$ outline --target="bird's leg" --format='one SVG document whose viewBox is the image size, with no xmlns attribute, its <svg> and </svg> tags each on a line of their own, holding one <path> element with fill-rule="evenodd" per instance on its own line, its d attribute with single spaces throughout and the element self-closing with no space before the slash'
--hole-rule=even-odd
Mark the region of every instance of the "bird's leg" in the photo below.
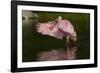
<svg viewBox="0 0 100 73">
<path fill-rule="evenodd" d="M 67 48 L 70 44 L 70 39 L 69 41 L 70 37 L 71 36 L 67 36 L 66 39 L 67 39 L 66 42 Z"/>
<path fill-rule="evenodd" d="M 67 36 L 66 39 L 66 49 L 68 50 L 69 49 L 70 51 L 71 47 L 70 36 Z"/>
<path fill-rule="evenodd" d="M 66 37 L 67 39 L 66 43 L 69 43 L 69 36 Z"/>
<path fill-rule="evenodd" d="M 66 51 L 69 47 L 68 42 L 69 44 L 69 36 L 66 36 L 68 37 L 64 37 L 66 38 L 65 45 L 65 49 Z"/>
</svg>

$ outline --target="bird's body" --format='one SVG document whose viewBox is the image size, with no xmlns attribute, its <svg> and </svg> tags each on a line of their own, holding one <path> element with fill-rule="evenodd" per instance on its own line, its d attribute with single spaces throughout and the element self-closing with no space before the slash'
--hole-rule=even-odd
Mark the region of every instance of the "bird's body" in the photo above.
<svg viewBox="0 0 100 73">
<path fill-rule="evenodd" d="M 65 21 L 65 19 L 63 20 L 61 16 L 59 18 L 54 21 L 43 23 L 39 23 L 37 26 L 37 32 L 42 34 L 43 35 L 47 35 L 57 38 L 55 39 L 59 39 L 64 40 L 62 39 L 66 38 L 66 43 L 65 47 L 67 48 L 63 49 L 65 48 L 55 50 L 40 52 L 38 55 L 38 59 L 39 61 L 43 61 L 58 60 L 65 60 L 72 59 L 76 59 L 76 49 L 78 48 L 73 48 L 73 46 L 70 46 L 74 44 L 70 42 L 75 41 L 77 41 L 77 37 L 76 32 L 74 29 L 74 27 L 70 21 L 66 19 Z"/>
<path fill-rule="evenodd" d="M 74 27 L 71 22 L 67 20 L 64 20 L 61 17 L 58 17 L 58 20 L 56 19 L 56 21 L 51 21 L 52 22 L 40 23 L 37 25 L 37 32 L 41 33 L 41 34 L 43 34 L 43 35 L 49 35 L 49 36 L 56 37 L 57 39 L 63 39 L 63 37 L 71 37 L 71 38 L 74 38 L 73 40 L 77 40 L 77 35 L 76 35 L 76 32 L 75 33 Z M 75 39 L 76 38 L 76 39 Z"/>
</svg>

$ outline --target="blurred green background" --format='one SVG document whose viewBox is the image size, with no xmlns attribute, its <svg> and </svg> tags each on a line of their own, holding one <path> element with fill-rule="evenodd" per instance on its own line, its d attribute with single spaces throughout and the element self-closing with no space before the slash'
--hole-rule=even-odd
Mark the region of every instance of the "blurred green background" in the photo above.
<svg viewBox="0 0 100 73">
<path fill-rule="evenodd" d="M 35 25 L 39 22 L 43 22 L 52 21 L 56 19 L 57 19 L 58 16 L 62 16 L 64 19 L 68 19 L 74 26 L 75 29 L 78 36 L 78 46 L 77 44 L 78 50 L 77 55 L 77 59 L 89 59 L 90 57 L 90 14 L 86 13 L 69 13 L 65 12 L 67 13 L 59 12 L 45 12 L 39 11 L 41 12 L 37 11 L 29 11 L 23 10 L 22 13 L 23 14 L 22 19 L 23 19 L 22 26 L 22 42 L 23 46 L 22 51 L 22 60 L 23 62 L 27 62 L 36 61 L 37 56 L 36 54 L 41 51 L 44 51 L 53 49 L 64 48 L 65 44 L 65 40 L 59 40 L 49 36 L 44 36 L 36 32 L 36 27 Z"/>
</svg>

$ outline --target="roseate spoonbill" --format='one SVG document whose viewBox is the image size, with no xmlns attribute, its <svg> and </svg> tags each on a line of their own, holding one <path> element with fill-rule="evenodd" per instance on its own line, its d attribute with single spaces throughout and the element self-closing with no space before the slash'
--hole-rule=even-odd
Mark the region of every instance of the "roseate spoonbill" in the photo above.
<svg viewBox="0 0 100 73">
<path fill-rule="evenodd" d="M 74 29 L 74 27 L 71 22 L 67 20 L 63 20 L 61 16 L 59 16 L 58 19 L 57 19 L 54 21 L 49 22 L 45 23 L 40 23 L 38 24 L 36 29 L 37 29 L 38 32 L 44 35 L 47 35 L 55 37 L 58 39 L 63 39 L 63 37 L 66 37 L 67 39 L 67 43 L 69 40 L 70 39 L 74 41 L 77 41 L 77 37 L 76 33 Z"/>
<path fill-rule="evenodd" d="M 44 35 L 48 35 L 54 37 L 58 39 L 63 39 L 64 36 L 67 40 L 66 44 L 67 44 L 67 50 L 62 50 L 64 49 L 60 50 L 54 50 L 43 52 L 42 51 L 39 55 L 38 53 L 38 60 L 46 60 L 44 61 L 50 60 L 48 61 L 53 60 L 57 60 L 72 59 L 76 59 L 76 52 L 77 48 L 75 47 L 71 47 L 69 46 L 73 44 L 69 42 L 71 41 L 69 40 L 76 41 L 77 41 L 77 37 L 76 33 L 74 29 L 74 27 L 70 21 L 64 19 L 63 20 L 61 16 L 59 16 L 58 19 L 57 19 L 54 21 L 44 23 L 40 23 L 38 24 L 36 29 L 38 30 L 36 31 Z M 68 43 L 70 44 L 68 46 L 67 42 Z"/>
</svg>

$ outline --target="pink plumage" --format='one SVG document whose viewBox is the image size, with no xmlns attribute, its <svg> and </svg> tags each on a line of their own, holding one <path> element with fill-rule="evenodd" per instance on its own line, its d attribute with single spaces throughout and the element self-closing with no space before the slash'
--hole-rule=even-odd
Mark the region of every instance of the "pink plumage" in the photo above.
<svg viewBox="0 0 100 73">
<path fill-rule="evenodd" d="M 55 37 L 58 39 L 62 39 L 64 35 L 59 29 L 57 25 L 56 27 L 56 24 L 52 22 L 49 22 L 45 23 L 39 23 L 37 26 L 37 31 L 42 34 L 45 35 L 47 35 Z"/>
<path fill-rule="evenodd" d="M 50 27 L 53 25 L 46 23 L 39 23 L 39 25 L 37 25 L 37 30 L 38 32 L 43 34 L 46 35 L 50 34 L 51 30 Z"/>
<path fill-rule="evenodd" d="M 74 29 L 74 27 L 70 21 L 66 20 L 59 20 L 57 24 L 58 24 L 58 28 L 62 30 L 64 32 L 76 37 L 76 33 Z"/>
<path fill-rule="evenodd" d="M 47 35 L 55 37 L 58 39 L 63 39 L 63 37 L 67 37 L 68 36 L 77 38 L 76 37 L 76 33 L 74 29 L 74 27 L 71 22 L 67 20 L 63 20 L 62 17 L 57 17 L 59 18 L 55 21 L 53 21 L 45 23 L 39 23 L 37 26 L 37 32 L 38 32 L 44 35 Z"/>
</svg>

